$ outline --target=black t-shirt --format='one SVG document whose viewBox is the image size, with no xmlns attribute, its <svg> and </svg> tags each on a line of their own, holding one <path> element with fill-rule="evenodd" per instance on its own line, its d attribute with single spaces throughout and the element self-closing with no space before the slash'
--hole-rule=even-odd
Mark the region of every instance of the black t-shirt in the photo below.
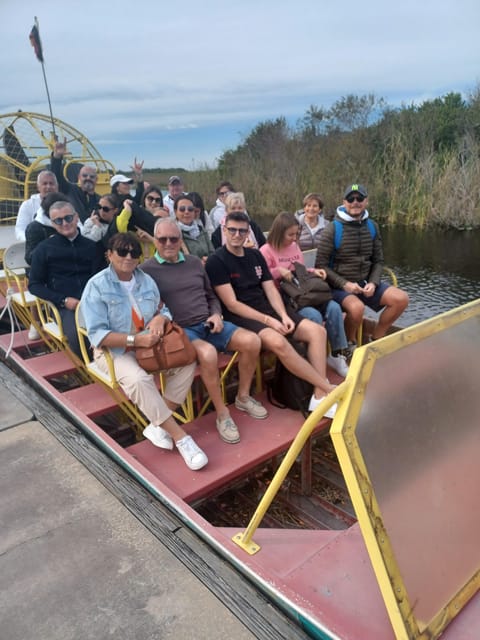
<svg viewBox="0 0 480 640">
<path fill-rule="evenodd" d="M 258 249 L 244 248 L 244 256 L 237 256 L 229 252 L 224 245 L 208 258 L 206 265 L 206 270 L 213 287 L 230 283 L 238 300 L 258 310 L 262 310 L 266 307 L 270 308 L 261 283 L 273 279 L 263 256 Z"/>
</svg>

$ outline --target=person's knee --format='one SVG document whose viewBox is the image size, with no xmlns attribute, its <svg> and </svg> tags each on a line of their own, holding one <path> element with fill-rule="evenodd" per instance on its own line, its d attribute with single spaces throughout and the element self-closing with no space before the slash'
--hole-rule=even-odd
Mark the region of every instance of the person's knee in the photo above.
<svg viewBox="0 0 480 640">
<path fill-rule="evenodd" d="M 399 289 L 395 287 L 389 287 L 385 292 L 381 300 L 381 305 L 393 308 L 401 313 L 408 306 L 409 302 L 409 297 L 406 291 Z"/>
<path fill-rule="evenodd" d="M 259 336 L 252 331 L 242 329 L 238 329 L 233 335 L 228 346 L 233 350 L 243 353 L 249 354 L 255 357 L 260 353 L 262 342 Z"/>
<path fill-rule="evenodd" d="M 299 310 L 299 314 L 305 319 L 307 319 L 318 324 L 323 324 L 323 319 L 322 314 L 318 310 L 313 307 L 305 307 Z"/>
<path fill-rule="evenodd" d="M 349 301 L 343 304 L 343 308 L 349 317 L 353 320 L 357 322 L 361 322 L 362 321 L 365 309 L 365 306 L 361 300 L 354 296 L 349 296 L 344 300 Z"/>
<path fill-rule="evenodd" d="M 197 340 L 193 343 L 195 348 L 198 360 L 200 365 L 206 366 L 210 365 L 216 366 L 218 359 L 217 351 L 214 346 L 204 341 L 201 340 Z"/>
<path fill-rule="evenodd" d="M 278 357 L 282 357 L 286 355 L 289 347 L 289 343 L 285 337 L 279 333 L 273 330 L 269 330 L 268 332 L 262 330 L 262 341 L 263 345 L 266 349 L 271 351 L 277 355 Z"/>
<path fill-rule="evenodd" d="M 326 331 L 324 327 L 310 320 L 304 319 L 298 326 L 295 332 L 294 337 L 300 340 L 308 343 L 312 341 L 326 341 Z"/>
</svg>

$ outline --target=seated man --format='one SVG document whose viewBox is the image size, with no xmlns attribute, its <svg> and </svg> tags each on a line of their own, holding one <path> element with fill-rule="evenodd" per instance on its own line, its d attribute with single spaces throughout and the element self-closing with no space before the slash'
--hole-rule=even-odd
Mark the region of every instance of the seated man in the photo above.
<svg viewBox="0 0 480 640">
<path fill-rule="evenodd" d="M 212 289 L 207 275 L 200 259 L 192 255 L 184 255 L 180 250 L 182 236 L 178 225 L 169 218 L 160 218 L 156 221 L 154 240 L 156 251 L 155 256 L 142 264 L 142 270 L 151 276 L 156 282 L 162 298 L 178 324 L 183 327 L 195 348 L 200 366 L 200 374 L 217 413 L 216 425 L 222 440 L 231 444 L 239 442 L 240 436 L 237 428 L 222 397 L 218 372 L 217 351 L 239 351 L 238 366 L 239 378 L 238 391 L 235 403 L 236 408 L 247 413 L 253 418 L 262 419 L 267 417 L 268 413 L 263 406 L 249 395 L 257 360 L 261 346 L 261 342 L 257 335 L 222 320 L 220 303 Z"/>
<path fill-rule="evenodd" d="M 335 388 L 326 377 L 326 333 L 324 328 L 300 316 L 292 310 L 286 310 L 279 292 L 274 283 L 263 256 L 258 249 L 244 247 L 249 231 L 249 218 L 245 213 L 237 212 L 226 215 L 223 232 L 227 243 L 207 259 L 206 269 L 211 282 L 222 303 L 225 317 L 236 324 L 255 332 L 260 337 L 263 347 L 273 352 L 290 372 L 313 385 L 314 393 L 310 401 L 309 410 L 314 410 L 327 394 Z M 287 339 L 287 335 L 307 344 L 308 361 L 301 357 Z M 336 408 L 335 404 L 325 415 L 332 418 Z"/>
<path fill-rule="evenodd" d="M 44 170 L 39 173 L 37 179 L 37 185 L 38 193 L 33 194 L 30 198 L 21 204 L 17 215 L 15 227 L 15 238 L 19 241 L 26 241 L 25 231 L 27 227 L 34 219 L 41 205 L 42 200 L 50 193 L 58 191 L 58 186 L 56 178 L 52 171 Z"/>
<path fill-rule="evenodd" d="M 320 237 L 315 267 L 326 269 L 327 279 L 333 290 L 333 299 L 340 304 L 346 313 L 345 329 L 349 343 L 354 345 L 358 328 L 362 322 L 365 305 L 377 312 L 381 312 L 371 339 L 383 338 L 389 328 L 407 307 L 409 300 L 408 295 L 405 291 L 380 281 L 384 264 L 383 247 L 378 225 L 370 219 L 367 209 L 368 200 L 366 187 L 359 184 L 351 184 L 346 188 L 343 198 L 343 206 L 338 207 L 334 221 L 324 229 Z"/>
<path fill-rule="evenodd" d="M 63 326 L 63 330 L 68 339 L 69 345 L 73 352 L 81 356 L 75 322 L 75 310 L 88 279 L 103 267 L 104 260 L 102 248 L 96 243 L 82 236 L 78 228 L 78 216 L 70 202 L 58 201 L 49 207 L 49 216 L 57 233 L 40 242 L 32 253 L 29 281 L 29 292 L 54 304 L 59 310 Z"/>
</svg>

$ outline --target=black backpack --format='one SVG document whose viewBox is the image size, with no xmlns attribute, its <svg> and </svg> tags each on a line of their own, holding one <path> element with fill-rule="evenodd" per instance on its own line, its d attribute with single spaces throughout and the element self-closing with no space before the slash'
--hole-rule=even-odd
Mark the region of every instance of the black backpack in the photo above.
<svg viewBox="0 0 480 640">
<path fill-rule="evenodd" d="M 281 361 L 277 358 L 273 379 L 267 384 L 267 394 L 269 402 L 274 406 L 282 409 L 287 408 L 293 409 L 301 412 L 305 418 L 309 415 L 308 407 L 313 391 L 313 386 L 308 382 L 296 376 L 285 368 Z M 306 358 L 307 352 L 306 344 L 294 340 L 288 340 L 301 356 Z"/>
</svg>

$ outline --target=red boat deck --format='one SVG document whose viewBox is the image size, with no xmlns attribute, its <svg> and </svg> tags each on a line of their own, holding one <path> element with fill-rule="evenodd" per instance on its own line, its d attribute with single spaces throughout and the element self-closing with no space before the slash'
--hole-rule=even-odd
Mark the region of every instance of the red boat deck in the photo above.
<svg viewBox="0 0 480 640">
<path fill-rule="evenodd" d="M 63 353 L 51 353 L 28 357 L 27 336 L 25 331 L 15 334 L 12 361 L 66 411 L 157 496 L 172 506 L 183 519 L 237 567 L 247 574 L 276 601 L 299 616 L 305 624 L 315 630 L 315 637 L 349 640 L 394 640 L 394 636 L 358 524 L 343 531 L 258 529 L 253 539 L 262 549 L 251 557 L 232 542 L 232 536 L 238 533 L 238 529 L 213 527 L 188 504 L 211 494 L 230 481 L 242 475 L 287 449 L 303 420 L 297 412 L 269 407 L 270 415 L 266 420 L 254 420 L 232 407 L 232 413 L 239 427 L 242 439 L 237 445 L 224 444 L 219 438 L 214 425 L 214 414 L 208 414 L 186 426 L 209 457 L 209 466 L 198 472 L 189 471 L 180 459 L 178 453 L 160 450 L 147 441 L 140 442 L 123 449 L 91 419 L 113 407 L 111 396 L 95 383 L 61 392 L 51 383 L 51 379 L 73 371 L 73 366 Z M 442 640 L 479 640 L 480 593 L 477 594 L 442 633 Z M 0 349 L 7 350 L 11 336 L 3 334 L 0 338 Z M 330 425 L 330 421 L 323 420 L 319 428 Z M 476 499 L 476 494 L 471 493 L 472 504 Z"/>
</svg>

